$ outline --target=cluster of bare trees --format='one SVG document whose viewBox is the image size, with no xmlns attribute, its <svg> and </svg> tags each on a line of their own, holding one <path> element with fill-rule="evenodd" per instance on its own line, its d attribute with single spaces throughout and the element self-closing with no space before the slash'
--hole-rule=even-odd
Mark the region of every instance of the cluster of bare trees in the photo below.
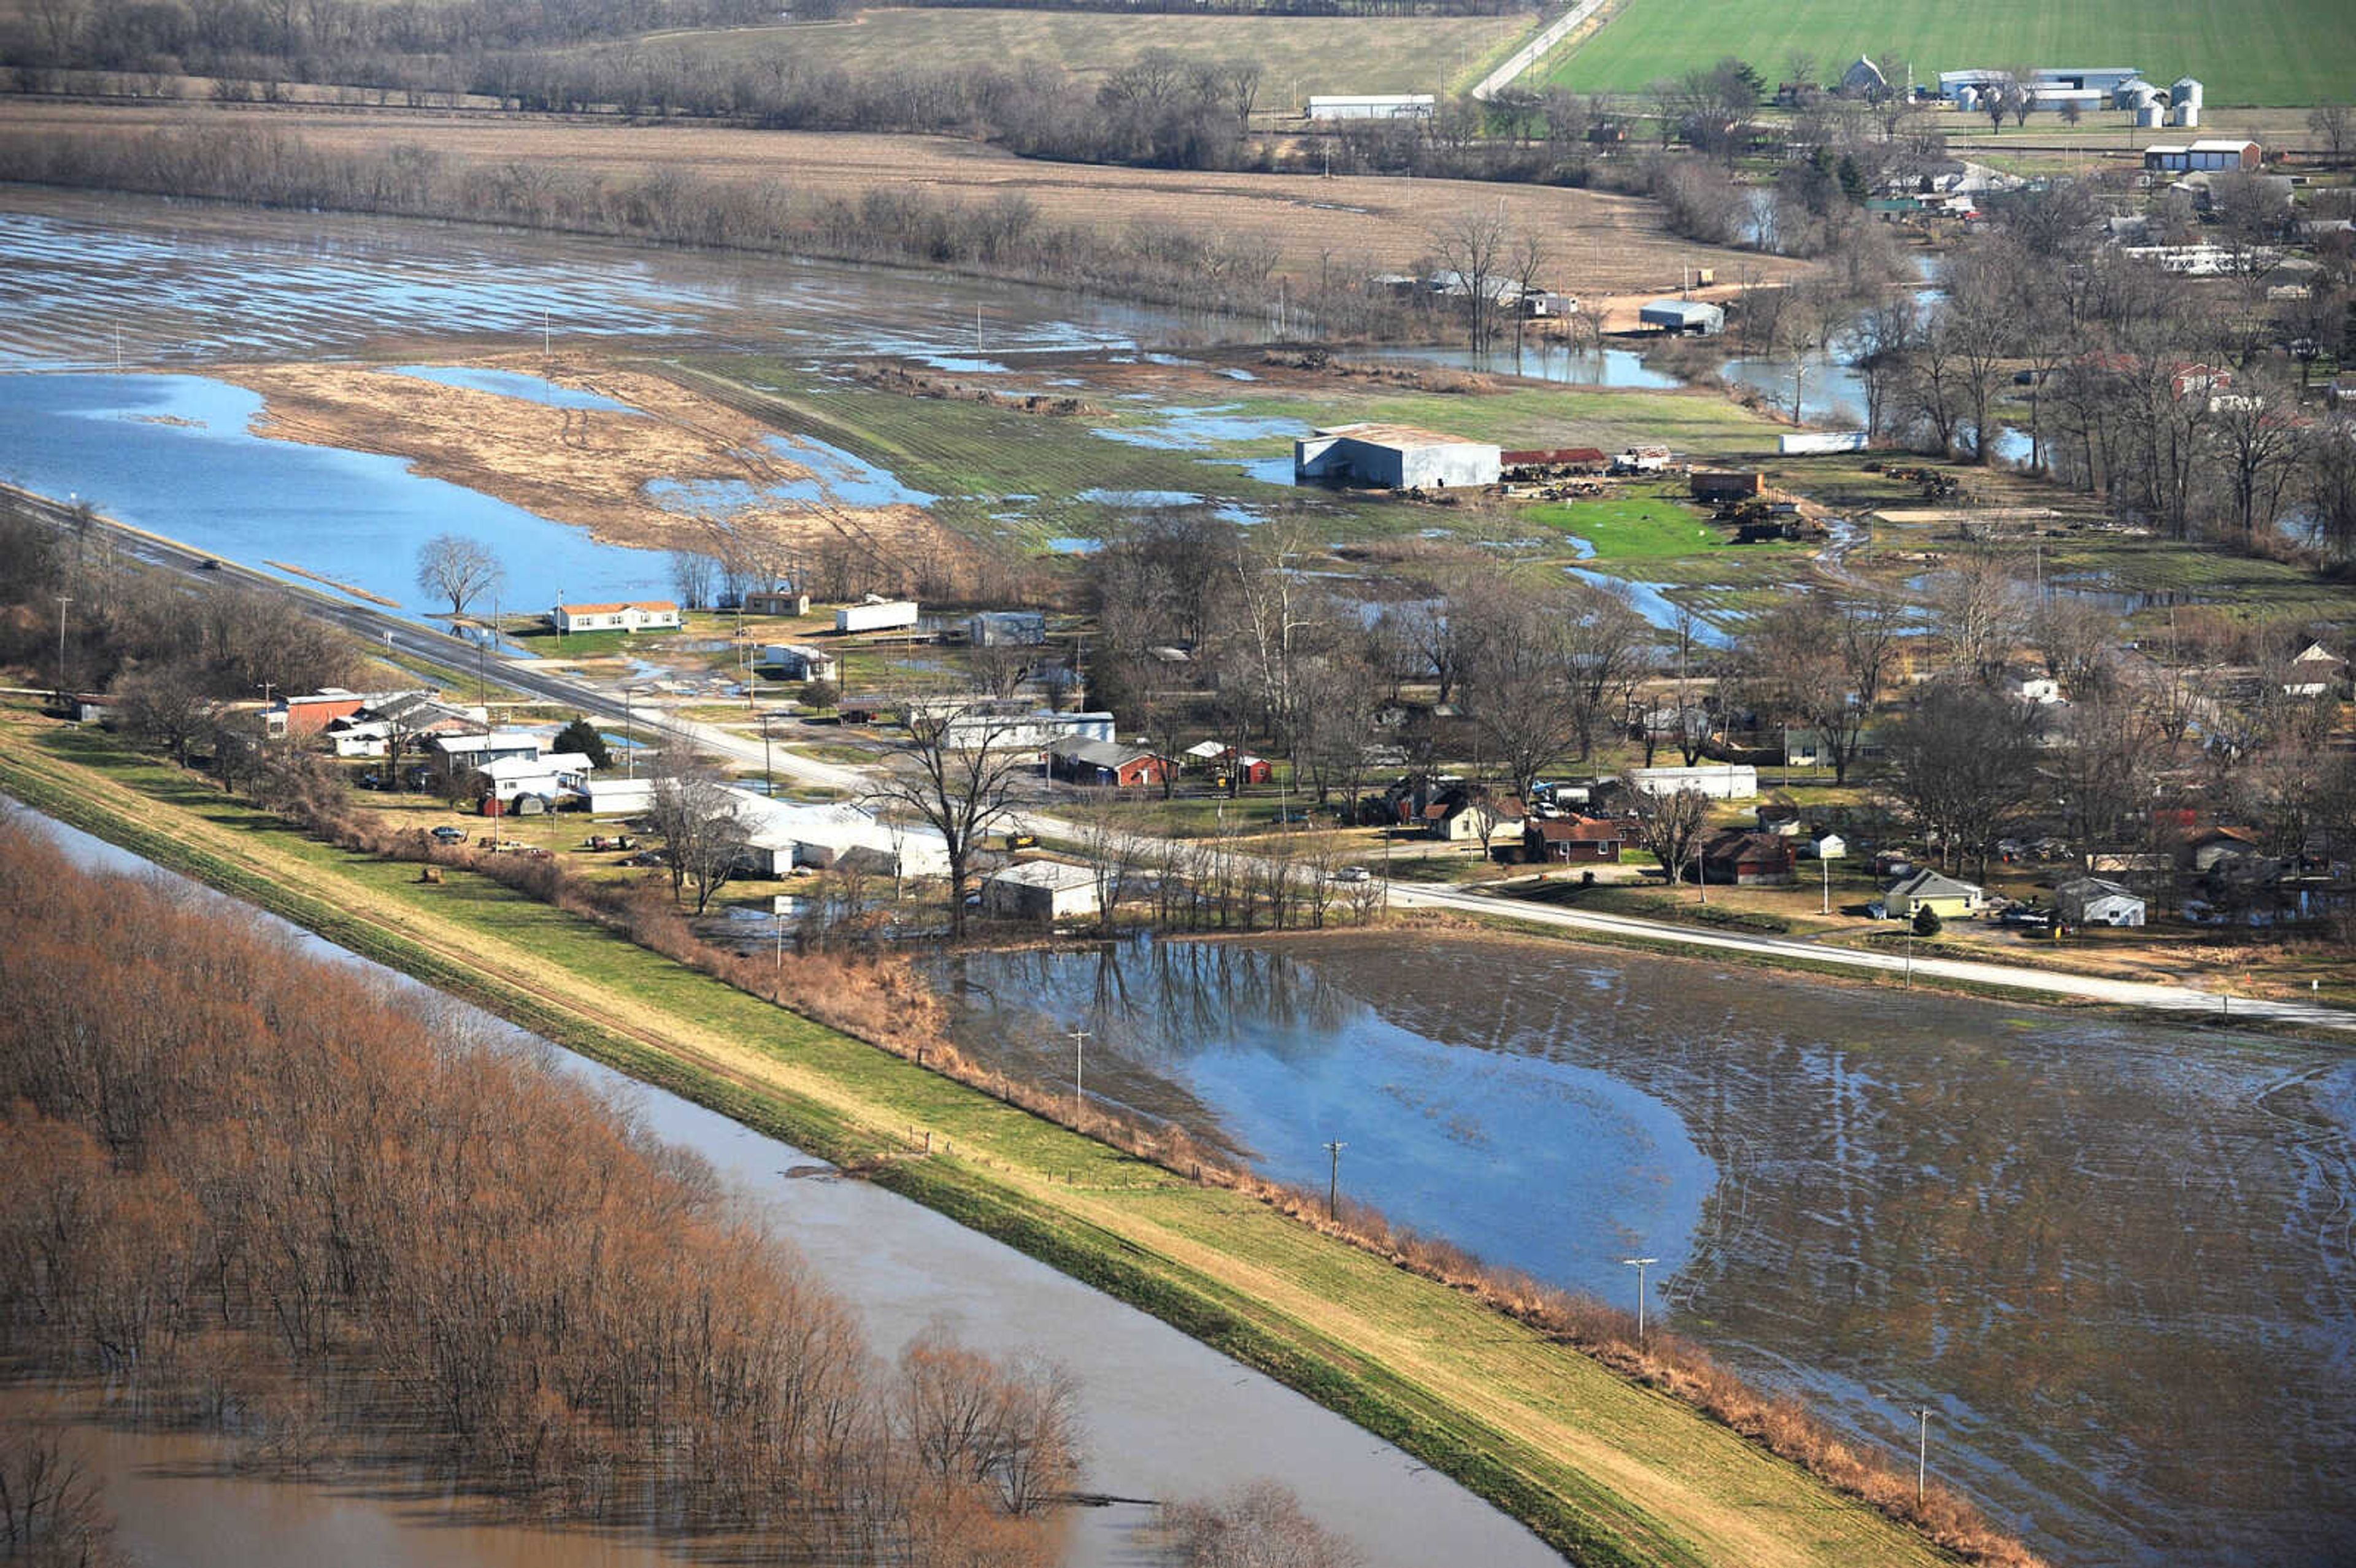
<svg viewBox="0 0 2356 1568">
<path fill-rule="evenodd" d="M 2101 243 L 2099 211 L 2086 187 L 2064 185 L 2008 202 L 2003 223 L 1950 254 L 1940 296 L 1925 304 L 1890 295 L 1861 317 L 1849 349 L 1867 389 L 1872 432 L 1901 443 L 1989 461 L 2001 433 L 2000 406 L 2017 397 L 2025 406 L 2030 462 L 2108 499 L 2116 512 L 2178 538 L 2213 537 L 2262 554 L 2286 547 L 2280 523 L 2298 516 L 2311 544 L 2336 560 L 2356 555 L 2356 422 L 2306 400 L 2304 362 L 2345 351 L 2356 263 L 2346 248 L 2323 248 L 2319 269 L 2287 290 L 2275 286 L 2290 209 L 2256 176 L 2227 175 L 2211 184 L 2213 221 L 2190 232 L 2225 257 L 2225 276 L 2199 280 L 2163 271 Z"/>
<path fill-rule="evenodd" d="M 262 1460 L 300 1467 L 351 1445 L 378 1458 L 441 1464 L 463 1482 L 578 1518 L 652 1517 L 749 1535 L 832 1561 L 1044 1561 L 1047 1510 L 1076 1475 L 1071 1387 L 1051 1370 L 1001 1366 L 928 1334 L 888 1371 L 874 1364 L 849 1312 L 784 1249 L 733 1211 L 701 1162 L 655 1142 L 597 1096 L 422 998 L 303 955 L 257 921 L 146 881 L 80 873 L 38 835 L 6 827 L 0 872 L 0 1312 L 12 1349 L 45 1372 L 99 1369 L 160 1415 L 223 1428 Z"/>
<path fill-rule="evenodd" d="M 277 795 L 335 786 L 310 760 L 262 749 L 252 709 L 273 692 L 345 683 L 359 667 L 361 655 L 350 637 L 311 617 L 291 614 L 271 592 L 228 581 L 191 587 L 181 580 L 141 570 L 115 549 L 114 537 L 85 505 L 60 532 L 14 501 L 0 500 L 0 600 L 15 613 L 0 620 L 0 656 L 48 673 L 62 692 L 103 691 L 113 697 L 121 727 L 185 765 L 198 756 L 209 758 L 224 777 L 267 782 Z"/>
<path fill-rule="evenodd" d="M 81 0 L 31 0 L 0 27 L 0 57 L 23 68 L 257 77 L 298 80 L 374 80 L 411 61 L 526 46 L 560 47 L 668 28 L 742 26 L 768 19 L 773 9 L 756 0 L 615 0 L 611 3 L 519 4 L 512 0 L 452 0 L 447 4 L 371 5 L 363 0 L 307 0 L 299 5 L 251 0 L 160 0 L 128 7 Z"/>
</svg>

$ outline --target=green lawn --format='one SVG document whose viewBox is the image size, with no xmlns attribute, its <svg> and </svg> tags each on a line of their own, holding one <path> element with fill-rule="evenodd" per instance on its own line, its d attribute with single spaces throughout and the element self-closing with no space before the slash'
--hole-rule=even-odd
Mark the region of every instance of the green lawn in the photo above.
<svg viewBox="0 0 2356 1568">
<path fill-rule="evenodd" d="M 1815 56 L 1820 79 L 1828 80 L 1862 52 L 1871 55 L 1897 80 L 1911 62 L 1918 81 L 1933 80 L 1941 70 L 2024 66 L 2134 65 L 2160 84 L 2188 73 L 2203 80 L 2210 103 L 2303 105 L 2356 95 L 2356 20 L 2345 0 L 2280 0 L 2255 5 L 2217 0 L 1992 0 L 1975 5 L 1924 0 L 1724 0 L 1703 12 L 1670 0 L 1626 0 L 1618 14 L 1587 44 L 1541 68 L 1545 77 L 1578 91 L 1633 91 L 1730 54 L 1748 60 L 1772 84 L 1783 79 L 1788 56 L 1799 49 Z"/>
</svg>

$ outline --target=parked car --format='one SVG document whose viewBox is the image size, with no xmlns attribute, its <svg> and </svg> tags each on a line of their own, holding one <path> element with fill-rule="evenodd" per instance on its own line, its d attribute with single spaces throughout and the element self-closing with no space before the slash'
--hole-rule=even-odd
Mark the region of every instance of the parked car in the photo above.
<svg viewBox="0 0 2356 1568">
<path fill-rule="evenodd" d="M 464 843 L 467 837 L 466 829 L 446 824 L 434 827 L 431 831 L 432 837 L 443 844 L 449 845 Z"/>
<path fill-rule="evenodd" d="M 1347 883 L 1363 883 L 1371 880 L 1372 874 L 1366 867 L 1353 865 L 1342 868 L 1335 875 L 1335 880 Z"/>
</svg>

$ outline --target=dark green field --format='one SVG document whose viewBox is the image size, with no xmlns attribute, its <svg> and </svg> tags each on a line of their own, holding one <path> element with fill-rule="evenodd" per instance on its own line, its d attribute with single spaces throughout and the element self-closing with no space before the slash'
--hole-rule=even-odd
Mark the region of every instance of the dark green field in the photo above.
<svg viewBox="0 0 2356 1568">
<path fill-rule="evenodd" d="M 1617 15 L 1585 45 L 1541 68 L 1548 79 L 1579 91 L 1632 91 L 1730 54 L 1747 59 L 1772 83 L 1782 79 L 1793 51 L 1813 53 L 1825 80 L 1862 52 L 1872 56 L 1896 81 L 1912 64 L 1918 80 L 1933 80 L 1940 70 L 2025 66 L 2134 66 L 2162 85 L 2185 73 L 2201 79 L 2214 104 L 2306 105 L 2356 97 L 2356 13 L 2345 0 L 2272 0 L 2251 5 L 2211 0 L 1997 0 L 1965 6 L 1930 0 L 1722 0 L 1703 14 L 1672 0 L 1626 0 Z"/>
</svg>

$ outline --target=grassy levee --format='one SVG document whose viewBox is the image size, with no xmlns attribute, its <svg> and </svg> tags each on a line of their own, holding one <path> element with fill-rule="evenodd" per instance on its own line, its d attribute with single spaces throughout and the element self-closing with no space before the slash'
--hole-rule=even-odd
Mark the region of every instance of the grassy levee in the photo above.
<svg viewBox="0 0 2356 1568">
<path fill-rule="evenodd" d="M 461 870 L 425 885 L 412 866 L 331 848 L 97 735 L 16 723 L 0 752 L 0 792 L 260 905 L 356 951 L 485 1007 L 562 1045 L 842 1164 L 1141 1308 L 1348 1416 L 1506 1509 L 1576 1562 L 1602 1564 L 1880 1564 L 1948 1562 L 1918 1536 L 1656 1392 L 1632 1382 L 1470 1297 L 1289 1220 L 1248 1196 L 1189 1182 L 626 943 L 610 932 Z"/>
</svg>

